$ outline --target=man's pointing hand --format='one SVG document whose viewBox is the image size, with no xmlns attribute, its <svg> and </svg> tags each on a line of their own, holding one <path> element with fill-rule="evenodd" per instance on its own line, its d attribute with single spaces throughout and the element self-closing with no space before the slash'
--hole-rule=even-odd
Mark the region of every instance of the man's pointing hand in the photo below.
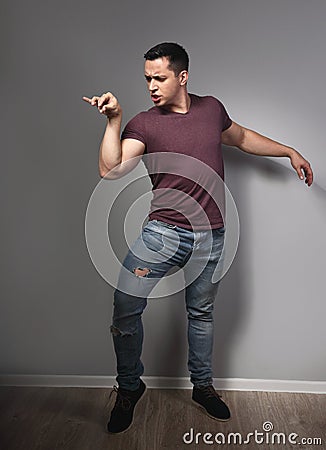
<svg viewBox="0 0 326 450">
<path fill-rule="evenodd" d="M 110 119 L 115 118 L 113 117 L 121 116 L 122 112 L 121 107 L 118 101 L 112 93 L 108 92 L 98 96 L 94 96 L 90 98 L 83 96 L 83 100 L 90 104 L 92 106 L 96 106 L 98 110 L 101 114 L 106 115 Z"/>
</svg>

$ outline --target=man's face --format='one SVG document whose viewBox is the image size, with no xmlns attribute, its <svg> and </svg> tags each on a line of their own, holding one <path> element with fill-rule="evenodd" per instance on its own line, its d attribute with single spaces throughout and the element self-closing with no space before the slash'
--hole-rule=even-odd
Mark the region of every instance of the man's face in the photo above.
<svg viewBox="0 0 326 450">
<path fill-rule="evenodd" d="M 145 61 L 145 77 L 152 100 L 156 106 L 173 106 L 178 99 L 185 83 L 183 82 L 182 71 L 177 77 L 174 72 L 174 71 L 169 68 L 169 60 L 165 56 L 152 61 L 148 60 Z"/>
</svg>

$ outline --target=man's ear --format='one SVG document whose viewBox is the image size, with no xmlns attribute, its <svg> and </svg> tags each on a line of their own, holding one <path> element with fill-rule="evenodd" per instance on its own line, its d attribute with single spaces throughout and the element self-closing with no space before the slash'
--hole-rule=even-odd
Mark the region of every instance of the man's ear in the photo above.
<svg viewBox="0 0 326 450">
<path fill-rule="evenodd" d="M 181 86 L 186 84 L 188 80 L 189 75 L 188 72 L 189 71 L 184 70 L 180 72 L 179 76 L 180 84 Z"/>
</svg>

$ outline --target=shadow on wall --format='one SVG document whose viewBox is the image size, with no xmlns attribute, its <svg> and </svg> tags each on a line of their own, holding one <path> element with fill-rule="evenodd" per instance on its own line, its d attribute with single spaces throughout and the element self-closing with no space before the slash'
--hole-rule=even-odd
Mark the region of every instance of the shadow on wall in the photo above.
<svg viewBox="0 0 326 450">
<path fill-rule="evenodd" d="M 214 366 L 214 377 L 228 378 L 236 376 L 231 372 L 230 357 L 232 360 L 232 349 L 234 338 L 246 324 L 251 310 L 251 300 L 253 295 L 251 283 L 254 275 L 251 261 L 247 256 L 250 251 L 247 241 L 241 230 L 250 230 L 250 218 L 246 210 L 248 203 L 248 193 L 243 185 L 243 180 L 256 172 L 265 178 L 267 183 L 273 181 L 284 184 L 298 176 L 288 161 L 289 167 L 286 167 L 276 161 L 259 156 L 245 154 L 237 149 L 228 148 L 223 148 L 223 156 L 225 164 L 225 181 L 232 195 L 236 196 L 236 202 L 239 213 L 240 222 L 240 239 L 237 253 L 228 273 L 224 277 L 221 282 L 215 306 L 215 340 L 213 368 Z M 315 200 L 326 203 L 326 190 L 315 182 L 309 189 L 302 181 L 298 181 L 300 188 L 312 190 Z M 237 176 L 241 169 L 241 177 Z M 236 375 L 241 378 L 241 373 Z"/>
</svg>

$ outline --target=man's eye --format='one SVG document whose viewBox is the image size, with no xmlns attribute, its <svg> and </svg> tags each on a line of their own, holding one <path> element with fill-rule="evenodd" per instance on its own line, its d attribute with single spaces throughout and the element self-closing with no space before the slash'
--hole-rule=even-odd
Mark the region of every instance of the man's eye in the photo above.
<svg viewBox="0 0 326 450">
<path fill-rule="evenodd" d="M 155 77 L 154 76 L 154 80 L 161 82 L 165 81 L 166 79 L 167 78 Z M 145 77 L 145 78 L 147 82 L 151 82 L 152 78 L 150 77 Z"/>
</svg>

